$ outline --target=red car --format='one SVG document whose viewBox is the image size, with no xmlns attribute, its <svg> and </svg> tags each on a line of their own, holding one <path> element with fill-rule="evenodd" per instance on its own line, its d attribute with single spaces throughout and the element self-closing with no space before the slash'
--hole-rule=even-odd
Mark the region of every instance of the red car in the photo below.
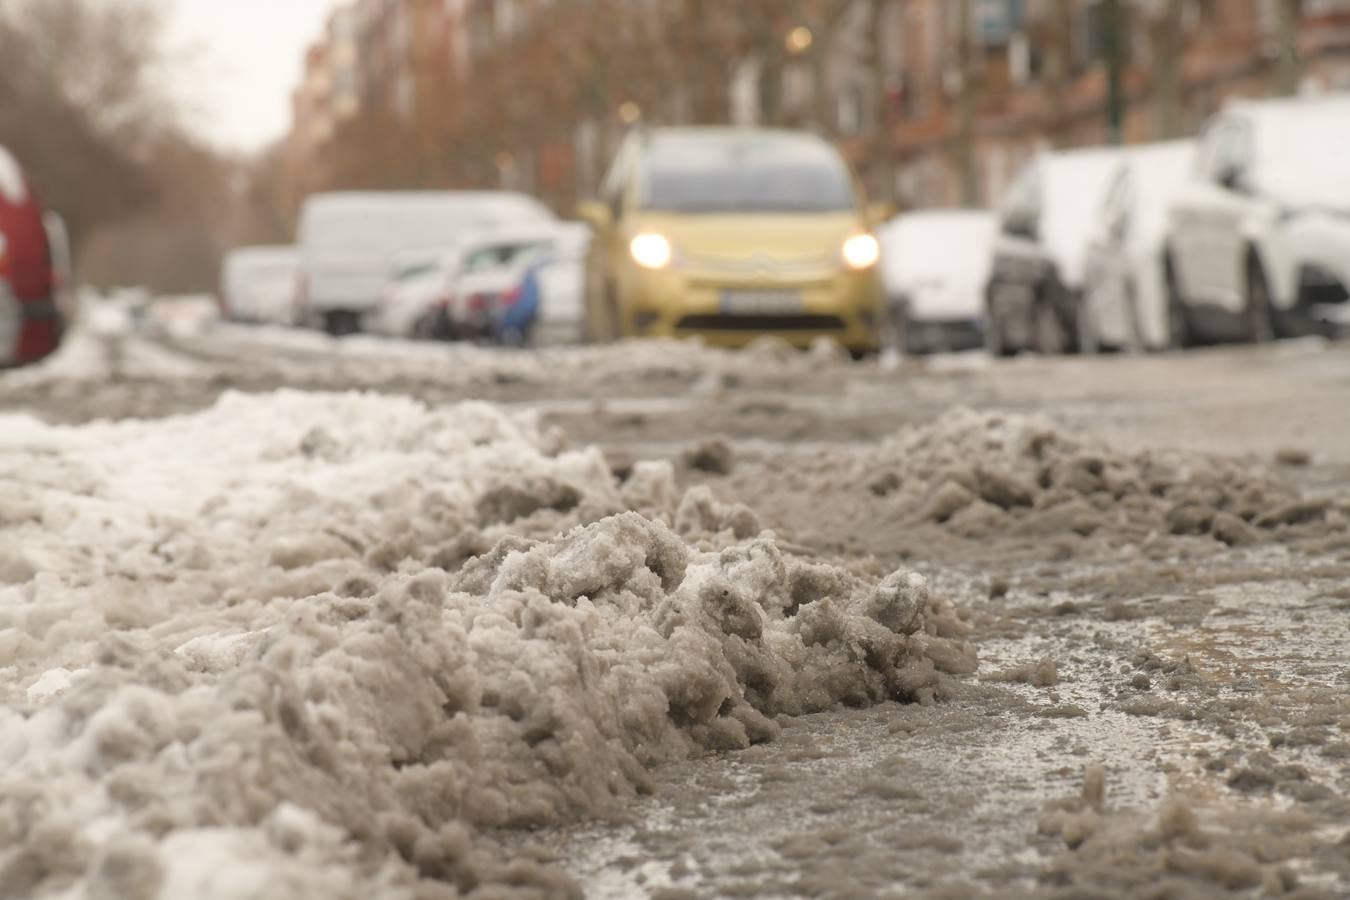
<svg viewBox="0 0 1350 900">
<path fill-rule="evenodd" d="M 0 147 L 0 366 L 14 366 L 35 361 L 53 352 L 59 344 L 64 324 L 56 300 L 57 285 L 53 259 L 40 204 L 17 163 L 7 151 Z"/>
</svg>

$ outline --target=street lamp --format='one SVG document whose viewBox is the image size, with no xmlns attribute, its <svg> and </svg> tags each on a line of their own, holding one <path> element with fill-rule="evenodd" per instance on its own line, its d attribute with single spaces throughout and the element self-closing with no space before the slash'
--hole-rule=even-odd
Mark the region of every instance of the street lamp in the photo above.
<svg viewBox="0 0 1350 900">
<path fill-rule="evenodd" d="M 809 27 L 802 25 L 796 27 L 789 31 L 785 39 L 785 45 L 788 52 L 793 55 L 800 55 L 806 53 L 812 46 L 814 42 L 814 34 Z"/>
</svg>

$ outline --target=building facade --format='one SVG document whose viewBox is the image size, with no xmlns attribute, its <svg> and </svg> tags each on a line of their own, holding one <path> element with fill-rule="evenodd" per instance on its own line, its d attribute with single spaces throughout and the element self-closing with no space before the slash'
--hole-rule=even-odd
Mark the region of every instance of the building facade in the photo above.
<svg viewBox="0 0 1350 900">
<path fill-rule="evenodd" d="M 307 57 L 305 82 L 295 91 L 291 157 L 304 191 L 321 184 L 400 187 L 506 186 L 536 193 L 562 210 L 593 191 L 606 160 L 625 129 L 635 124 L 737 123 L 808 127 L 837 140 L 876 194 L 910 206 L 993 205 L 1025 161 L 1040 149 L 1191 135 L 1226 98 L 1350 86 L 1350 0 L 737 0 L 353 0 L 339 10 Z"/>
</svg>

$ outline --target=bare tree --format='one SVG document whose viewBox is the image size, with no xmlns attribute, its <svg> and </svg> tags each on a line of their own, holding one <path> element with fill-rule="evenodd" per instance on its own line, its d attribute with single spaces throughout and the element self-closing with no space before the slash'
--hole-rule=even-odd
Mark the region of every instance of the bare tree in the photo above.
<svg viewBox="0 0 1350 900">
<path fill-rule="evenodd" d="M 957 93 L 957 130 L 954 155 L 960 189 L 960 201 L 963 206 L 979 205 L 979 183 L 975 145 L 977 115 L 981 94 L 979 59 L 973 39 L 972 0 L 958 0 L 958 24 L 956 40 L 959 85 Z"/>
<path fill-rule="evenodd" d="M 1182 92 L 1180 60 L 1183 43 L 1182 26 L 1184 0 L 1160 0 L 1151 4 L 1146 12 L 1152 65 L 1156 136 L 1162 140 L 1180 136 L 1185 128 L 1182 119 Z"/>
<path fill-rule="evenodd" d="M 1302 12 L 1302 0 L 1276 0 L 1279 42 L 1276 75 L 1277 92 L 1284 95 L 1292 95 L 1297 91 L 1302 75 L 1298 49 L 1299 23 Z"/>
<path fill-rule="evenodd" d="M 148 74 L 157 56 L 154 8 L 147 2 L 93 2 L 89 0 L 0 0 L 0 52 L 5 77 L 0 78 L 0 140 L 22 159 L 44 202 L 64 214 L 77 247 L 96 227 L 146 205 L 153 197 L 153 183 L 139 155 L 163 115 L 164 103 L 150 88 Z"/>
</svg>

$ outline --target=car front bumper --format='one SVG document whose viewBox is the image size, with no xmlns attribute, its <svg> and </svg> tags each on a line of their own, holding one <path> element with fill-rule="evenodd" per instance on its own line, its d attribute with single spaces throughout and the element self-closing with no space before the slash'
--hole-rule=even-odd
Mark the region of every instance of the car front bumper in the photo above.
<svg viewBox="0 0 1350 900">
<path fill-rule="evenodd" d="M 830 337 L 854 352 L 876 351 L 882 291 L 875 270 L 820 272 L 816 277 L 787 279 L 768 276 L 748 278 L 711 277 L 674 270 L 654 272 L 630 270 L 623 279 L 620 313 L 626 334 L 644 337 L 701 337 L 715 345 L 739 347 L 765 335 L 776 336 L 795 346 L 806 347 L 819 337 Z"/>
</svg>

